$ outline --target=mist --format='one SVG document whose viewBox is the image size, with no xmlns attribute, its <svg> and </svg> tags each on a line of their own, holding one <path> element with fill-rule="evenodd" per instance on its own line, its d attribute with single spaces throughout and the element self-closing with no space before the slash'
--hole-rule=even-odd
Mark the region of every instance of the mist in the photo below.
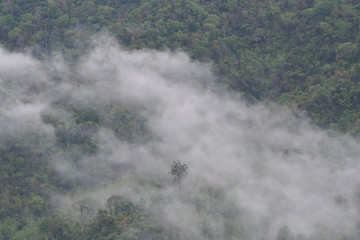
<svg viewBox="0 0 360 240">
<path fill-rule="evenodd" d="M 276 239 L 279 229 L 286 225 L 295 235 L 318 239 L 355 239 L 358 233 L 359 215 L 360 168 L 359 164 L 360 146 L 358 140 L 347 136 L 332 137 L 325 131 L 312 126 L 304 113 L 271 103 L 250 104 L 240 97 L 217 87 L 211 64 L 192 61 L 186 53 L 178 52 L 148 50 L 126 50 L 109 36 L 95 37 L 87 53 L 80 58 L 71 62 L 64 61 L 62 55 L 56 55 L 43 62 L 25 54 L 12 53 L 0 48 L 0 112 L 1 142 L 18 135 L 25 131 L 37 131 L 46 136 L 47 142 L 54 144 L 48 164 L 65 181 L 79 185 L 82 190 L 68 195 L 52 193 L 51 204 L 69 218 L 79 220 L 73 209 L 75 203 L 87 199 L 92 210 L 86 217 L 91 219 L 99 208 L 103 208 L 107 199 L 115 194 L 151 210 L 154 215 L 164 226 L 175 227 L 182 233 L 183 239 L 207 239 L 204 226 L 215 234 L 215 239 L 224 239 L 227 224 L 231 222 L 234 231 L 240 231 L 245 240 Z M 100 115 L 99 126 L 84 137 L 94 140 L 97 144 L 96 151 L 90 155 L 86 150 L 70 149 L 70 154 L 64 154 L 56 144 L 59 133 L 56 127 L 70 129 L 76 126 L 69 106 L 79 109 L 94 109 Z M 116 106 L 131 106 L 136 119 L 143 124 L 117 134 L 106 125 L 112 122 L 111 114 L 106 114 Z M 172 162 L 178 159 L 189 167 L 179 192 L 169 172 Z M 55 125 L 45 121 L 48 115 L 58 120 Z M 138 136 L 140 126 L 147 137 Z"/>
</svg>

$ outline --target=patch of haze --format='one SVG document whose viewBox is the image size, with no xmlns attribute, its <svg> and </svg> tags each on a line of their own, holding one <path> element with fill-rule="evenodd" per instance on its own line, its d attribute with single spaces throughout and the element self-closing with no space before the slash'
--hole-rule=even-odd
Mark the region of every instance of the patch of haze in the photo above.
<svg viewBox="0 0 360 240">
<path fill-rule="evenodd" d="M 274 106 L 272 110 L 262 105 L 248 107 L 245 103 L 235 101 L 231 96 L 219 97 L 212 92 L 200 87 L 202 83 L 213 79 L 209 66 L 191 62 L 187 55 L 143 50 L 130 52 L 122 50 L 112 43 L 96 46 L 79 67 L 81 73 L 84 78 L 90 79 L 98 95 L 117 96 L 123 99 L 144 105 L 149 118 L 151 130 L 160 140 L 128 151 L 114 142 L 114 149 L 122 149 L 108 160 L 132 165 L 137 173 L 147 179 L 156 178 L 155 174 L 166 174 L 166 169 L 174 159 L 179 158 L 189 165 L 189 174 L 184 187 L 192 185 L 198 178 L 213 186 L 223 189 L 229 198 L 234 200 L 239 208 L 250 212 L 265 236 L 275 237 L 280 226 L 287 225 L 296 232 L 309 234 L 318 223 L 326 222 L 327 230 L 336 229 L 341 233 L 354 224 L 357 215 L 352 197 L 359 184 L 359 165 L 356 161 L 359 152 L 357 143 L 350 139 L 335 139 L 328 137 L 325 133 L 311 127 L 306 120 L 296 119 L 289 110 Z M 351 208 L 345 209 L 335 205 L 333 198 L 339 194 L 349 199 Z M 177 215 L 169 212 L 168 221 L 180 227 L 185 231 L 195 224 L 190 224 L 185 227 L 175 220 Z M 170 209 L 186 209 L 171 201 Z M 87 89 L 90 99 L 93 93 Z"/>
<path fill-rule="evenodd" d="M 99 108 L 110 102 L 123 102 L 144 107 L 142 114 L 146 118 L 154 140 L 143 144 L 133 144 L 117 139 L 109 129 L 101 128 L 95 134 L 99 144 L 98 152 L 94 155 L 81 155 L 81 167 L 75 168 L 69 156 L 55 153 L 51 163 L 64 178 L 77 179 L 97 187 L 71 197 L 54 194 L 53 203 L 60 208 L 68 209 L 83 198 L 96 200 L 97 204 L 90 204 L 95 208 L 102 207 L 111 195 L 120 195 L 136 203 L 144 198 L 146 207 L 157 209 L 158 217 L 162 223 L 177 227 L 189 239 L 206 239 L 201 226 L 205 223 L 222 238 L 221 232 L 225 232 L 225 223 L 237 220 L 236 227 L 240 229 L 246 228 L 242 236 L 246 239 L 275 239 L 279 228 L 286 225 L 294 232 L 309 235 L 321 233 L 330 239 L 334 236 L 356 236 L 357 231 L 359 199 L 355 197 L 360 181 L 360 168 L 358 158 L 360 151 L 359 143 L 350 137 L 332 138 L 322 131 L 312 127 L 306 119 L 297 117 L 288 109 L 279 106 L 249 105 L 229 94 L 220 96 L 206 87 L 212 84 L 214 78 L 210 65 L 191 61 L 187 54 L 152 50 L 127 51 L 118 46 L 114 40 L 108 37 L 99 37 L 94 42 L 93 49 L 76 64 L 76 73 L 70 73 L 66 64 L 59 58 L 43 65 L 27 56 L 0 51 L 4 54 L 35 71 L 29 78 L 30 82 L 38 76 L 46 86 L 39 91 L 29 91 L 28 101 L 35 106 L 27 108 L 39 123 L 41 112 L 52 111 L 61 116 L 63 109 L 58 109 L 52 104 L 62 97 L 76 105 Z M 171 163 L 177 158 L 188 165 L 188 174 L 182 184 L 182 190 L 178 192 L 169 173 Z M 4 67 L 0 67 L 1 92 L 8 87 L 7 79 L 25 75 L 18 67 L 14 74 Z M 1 114 L 17 119 L 27 113 L 20 98 L 12 103 L 20 113 L 10 115 L 6 104 L 2 105 Z M 241 217 L 232 219 L 229 214 L 224 214 L 227 204 L 232 207 L 232 212 L 239 212 Z M 212 196 L 214 190 L 219 190 L 223 198 L 218 200 L 219 195 Z M 48 109 L 38 107 L 39 98 Z M 336 196 L 341 196 L 345 203 L 336 202 Z M 20 95 L 26 87 L 17 90 L 13 92 Z M 7 122 L 1 118 L 1 124 Z"/>
<path fill-rule="evenodd" d="M 23 133 L 30 132 L 36 132 L 45 134 L 50 136 L 53 132 L 52 128 L 42 122 L 41 117 L 42 112 L 47 106 L 43 104 L 39 103 L 31 104 L 21 104 L 19 103 L 11 109 L 1 109 L 0 116 L 0 121 L 1 131 L 0 135 L 1 141 L 9 140 L 14 137 L 21 137 Z"/>
<path fill-rule="evenodd" d="M 4 141 L 9 138 L 17 136 L 18 138 L 24 131 L 30 131 L 52 135 L 52 128 L 42 122 L 41 116 L 41 112 L 48 108 L 48 100 L 42 101 L 39 97 L 46 87 L 48 80 L 47 74 L 42 63 L 31 57 L 20 53 L 11 53 L 0 47 L 0 116 L 1 140 Z"/>
</svg>

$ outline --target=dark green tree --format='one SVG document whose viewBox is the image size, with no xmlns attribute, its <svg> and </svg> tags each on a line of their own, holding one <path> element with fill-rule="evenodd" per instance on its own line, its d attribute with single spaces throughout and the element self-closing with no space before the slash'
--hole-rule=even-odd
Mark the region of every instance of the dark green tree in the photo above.
<svg viewBox="0 0 360 240">
<path fill-rule="evenodd" d="M 291 232 L 287 226 L 283 226 L 283 227 L 279 229 L 278 234 L 277 240 L 294 240 L 295 238 L 293 234 Z"/>
<path fill-rule="evenodd" d="M 179 160 L 177 160 L 173 162 L 171 166 L 171 172 L 169 172 L 173 175 L 174 179 L 175 182 L 177 186 L 179 191 L 180 191 L 181 187 L 181 183 L 184 177 L 186 176 L 187 172 L 187 168 L 188 168 L 186 164 L 181 164 L 183 163 Z"/>
</svg>

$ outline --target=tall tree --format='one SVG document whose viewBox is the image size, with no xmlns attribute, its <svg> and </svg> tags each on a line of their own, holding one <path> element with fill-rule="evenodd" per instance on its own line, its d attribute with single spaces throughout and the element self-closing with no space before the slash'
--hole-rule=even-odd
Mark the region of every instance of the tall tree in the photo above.
<svg viewBox="0 0 360 240">
<path fill-rule="evenodd" d="M 177 160 L 173 162 L 171 166 L 171 174 L 173 175 L 174 179 L 175 182 L 177 186 L 179 191 L 180 191 L 181 187 L 181 183 L 184 177 L 186 176 L 187 172 L 187 168 L 188 168 L 186 164 L 181 164 L 183 163 L 179 160 Z"/>
</svg>

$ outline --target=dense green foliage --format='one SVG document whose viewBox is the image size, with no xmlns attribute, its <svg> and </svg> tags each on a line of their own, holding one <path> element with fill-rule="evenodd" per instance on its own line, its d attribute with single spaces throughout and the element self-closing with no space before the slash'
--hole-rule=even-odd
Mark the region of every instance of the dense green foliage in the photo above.
<svg viewBox="0 0 360 240">
<path fill-rule="evenodd" d="M 84 168 L 83 157 L 96 154 L 98 147 L 97 131 L 101 127 L 108 131 L 113 131 L 114 135 L 121 140 L 132 142 L 143 141 L 149 134 L 139 113 L 139 109 L 132 107 L 127 107 L 117 104 L 113 107 L 101 106 L 101 113 L 95 110 L 67 104 L 67 102 L 59 101 L 53 104 L 55 108 L 66 109 L 67 114 L 58 117 L 52 113 L 44 113 L 42 119 L 44 123 L 52 125 L 55 130 L 55 140 L 43 133 L 38 132 L 30 127 L 19 131 L 0 135 L 0 163 L 1 167 L 0 182 L 0 239 L 121 239 L 142 239 L 141 236 L 145 235 L 154 239 L 174 239 L 165 237 L 168 233 L 158 224 L 151 220 L 151 215 L 133 204 L 115 196 L 108 199 L 109 215 L 106 210 L 100 210 L 95 219 L 83 225 L 81 216 L 81 222 L 71 222 L 50 206 L 50 196 L 53 191 L 68 193 L 84 187 L 92 187 L 91 183 L 87 185 L 78 179 L 61 178 L 49 165 L 48 158 L 54 157 L 58 158 L 67 157 L 72 161 L 72 167 L 79 168 Z M 75 208 L 82 216 L 88 207 L 86 201 L 82 204 L 77 204 Z M 116 121 L 113 119 L 116 114 Z"/>
<path fill-rule="evenodd" d="M 360 2 L 343 0 L 180 0 L 176 1 L 158 0 L 91 0 L 87 1 L 73 0 L 54 1 L 42 0 L 8 0 L 0 2 L 0 43 L 8 49 L 22 51 L 29 48 L 36 57 L 42 59 L 53 53 L 61 52 L 68 59 L 79 57 L 86 49 L 90 35 L 106 28 L 125 46 L 130 49 L 150 48 L 159 49 L 168 48 L 172 50 L 183 49 L 195 60 L 214 62 L 219 85 L 242 94 L 250 100 L 271 100 L 283 104 L 296 106 L 307 111 L 311 119 L 319 126 L 356 135 L 360 134 L 360 24 Z M 114 103 L 92 108 L 77 106 L 60 99 L 54 106 L 65 111 L 64 116 L 57 116 L 50 113 L 43 114 L 43 122 L 55 128 L 55 139 L 50 139 L 41 133 L 31 130 L 10 137 L 0 135 L 0 239 L 183 239 L 176 229 L 165 229 L 149 211 L 117 196 L 109 198 L 108 204 L 98 211 L 95 218 L 85 223 L 70 221 L 54 210 L 50 208 L 49 197 L 51 191 L 72 192 L 84 185 L 75 179 L 64 180 L 48 167 L 47 158 L 65 156 L 73 160 L 74 166 L 82 168 L 82 156 L 93 156 L 98 150 L 98 130 L 104 129 L 113 133 L 119 140 L 135 143 L 145 141 L 151 137 L 150 130 L 146 128 L 146 119 L 141 116 L 141 107 Z M 196 198 L 187 200 L 196 202 L 199 212 L 204 208 L 211 208 L 206 202 L 215 202 L 217 210 L 213 214 L 228 217 L 227 230 L 220 233 L 212 232 L 203 221 L 203 234 L 209 239 L 239 239 L 244 235 L 243 230 L 236 225 L 241 220 L 237 212 L 230 212 L 217 189 L 205 189 L 207 199 Z M 279 230 L 279 239 L 298 239 L 285 227 Z"/>
<path fill-rule="evenodd" d="M 162 239 L 166 240 L 187 239 L 196 239 L 189 233 L 183 233 L 178 229 L 170 227 L 162 222 L 156 212 L 161 211 L 162 207 L 169 203 L 177 200 L 170 195 L 154 194 L 151 206 L 144 208 L 144 199 L 137 205 L 120 196 L 111 196 L 99 210 L 93 219 L 87 217 L 93 210 L 91 200 L 85 198 L 73 204 L 73 220 L 67 217 L 51 204 L 51 196 L 54 192 L 70 194 L 86 189 L 97 188 L 110 177 L 95 165 L 85 161 L 86 157 L 95 156 L 98 150 L 98 130 L 110 131 L 121 141 L 132 143 L 139 143 L 152 137 L 141 115 L 141 108 L 127 106 L 117 103 L 99 105 L 98 109 L 90 109 L 60 100 L 53 104 L 54 109 L 63 109 L 63 115 L 58 115 L 51 111 L 42 113 L 42 121 L 46 124 L 53 126 L 55 131 L 54 136 L 38 132 L 30 127 L 21 130 L 19 134 L 1 135 L 0 150 L 1 171 L 0 178 L 1 182 L 0 203 L 0 239 L 82 239 L 86 240 L 95 239 Z M 229 201 L 225 199 L 225 194 L 218 189 L 203 186 L 198 195 L 186 193 L 186 188 L 182 189 L 183 194 L 177 196 L 185 203 L 195 203 L 197 213 L 205 216 L 197 222 L 203 234 L 208 239 L 226 239 L 239 238 L 245 234 L 241 224 L 241 215 Z M 61 177 L 53 167 L 49 167 L 49 159 L 65 158 L 69 160 L 72 168 L 92 171 L 90 176 L 98 178 L 96 183 L 88 179 L 73 178 L 69 176 Z M 176 175 L 175 184 L 180 191 L 179 183 L 185 176 L 187 165 L 175 160 L 169 169 Z M 227 219 L 224 230 L 216 233 L 208 222 L 206 214 L 210 211 L 214 217 L 221 216 Z M 122 166 L 114 163 L 114 171 L 119 172 Z M 149 185 L 139 176 L 137 180 Z M 157 190 L 161 187 L 156 185 L 148 188 L 153 188 Z M 116 176 L 112 176 L 112 181 L 117 181 Z"/>
<path fill-rule="evenodd" d="M 191 0 L 173 1 L 79 1 L 75 0 L 57 1 L 2 1 L 0 9 L 0 42 L 11 49 L 21 49 L 27 46 L 38 46 L 47 53 L 59 51 L 71 56 L 77 56 L 86 45 L 87 36 L 106 27 L 117 37 L 122 44 L 130 48 L 158 48 L 183 49 L 195 59 L 214 62 L 221 84 L 233 90 L 240 91 L 250 99 L 270 99 L 286 104 L 294 104 L 307 111 L 314 122 L 323 127 L 357 134 L 359 130 L 359 81 L 359 2 L 341 0 L 255 1 L 230 0 L 226 1 L 195 1 Z M 35 48 L 35 55 L 41 55 Z"/>
</svg>

